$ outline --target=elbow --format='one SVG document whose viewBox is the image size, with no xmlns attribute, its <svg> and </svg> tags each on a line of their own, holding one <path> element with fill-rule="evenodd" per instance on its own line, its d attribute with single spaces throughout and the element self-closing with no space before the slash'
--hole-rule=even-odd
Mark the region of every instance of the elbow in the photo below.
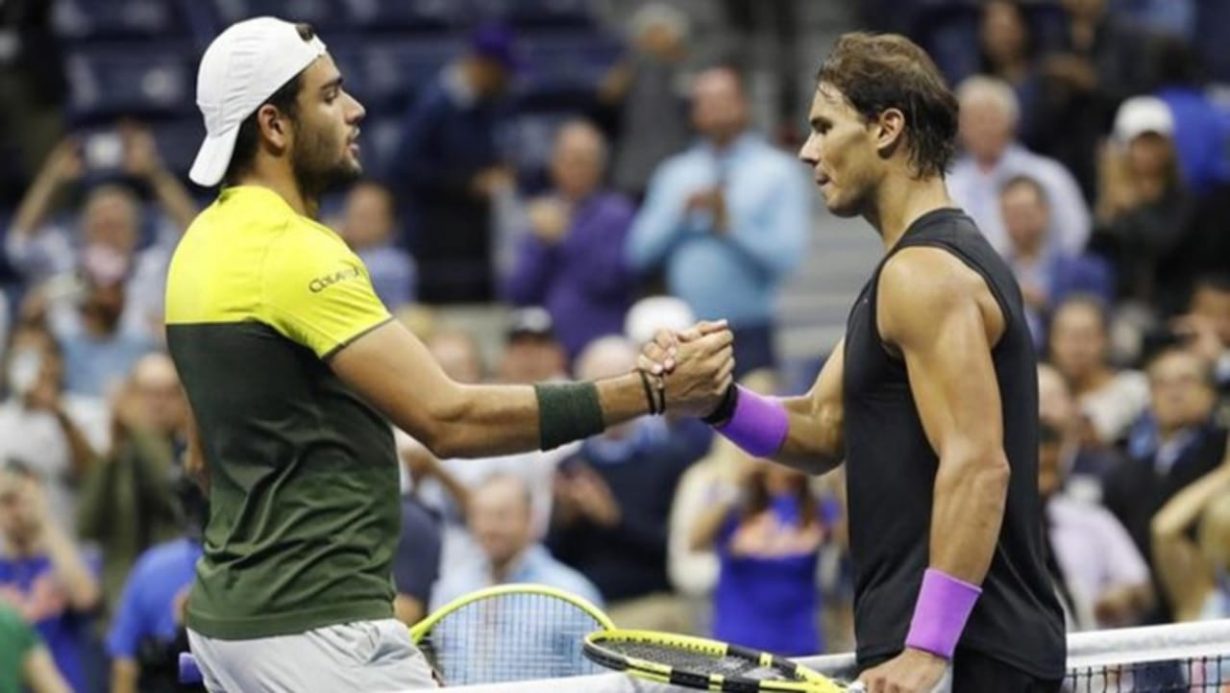
<svg viewBox="0 0 1230 693">
<path fill-rule="evenodd" d="M 1001 504 L 1006 500 L 1011 474 L 1011 468 L 1002 448 L 974 451 L 942 460 L 939 475 L 939 487 L 959 488 L 961 493 L 973 493 L 976 498 L 994 499 Z"/>
<path fill-rule="evenodd" d="M 427 419 L 415 433 L 415 437 L 438 459 L 447 459 L 464 457 L 467 449 L 463 432 L 464 422 L 468 419 L 469 401 L 464 395 L 459 397 L 438 397 L 434 406 L 428 408 Z"/>
</svg>

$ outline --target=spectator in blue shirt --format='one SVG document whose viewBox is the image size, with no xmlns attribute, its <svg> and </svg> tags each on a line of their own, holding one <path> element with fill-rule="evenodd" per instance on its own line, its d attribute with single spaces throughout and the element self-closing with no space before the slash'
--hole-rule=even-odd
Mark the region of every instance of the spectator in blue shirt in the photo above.
<svg viewBox="0 0 1230 693">
<path fill-rule="evenodd" d="M 519 306 L 544 306 L 552 316 L 556 334 L 572 360 L 594 337 L 620 333 L 631 299 L 634 281 L 622 253 L 634 212 L 632 205 L 623 195 L 600 188 L 608 150 L 602 134 L 588 122 L 574 121 L 562 126 L 557 136 L 550 167 L 554 189 L 549 195 L 534 201 L 529 207 L 529 229 L 521 243 L 516 265 L 504 285 L 504 296 Z"/>
<path fill-rule="evenodd" d="M 452 572 L 444 572 L 432 597 L 433 610 L 466 593 L 495 585 L 511 583 L 534 583 L 565 590 L 601 606 L 603 598 L 593 584 L 579 573 L 556 560 L 533 536 L 530 490 L 523 480 L 510 475 L 496 474 L 489 477 L 471 491 L 468 504 L 468 525 L 482 549 L 484 561 L 456 566 Z"/>
<path fill-rule="evenodd" d="M 402 510 L 401 536 L 393 560 L 393 578 L 395 591 L 394 606 L 395 616 L 407 626 L 412 626 L 427 614 L 427 608 L 431 601 L 432 588 L 439 576 L 443 538 L 441 518 L 430 510 L 412 495 L 403 495 L 401 504 Z"/>
<path fill-rule="evenodd" d="M 449 65 L 435 82 L 428 86 L 406 116 L 398 146 L 392 157 L 387 177 L 395 192 L 408 194 L 411 250 L 420 264 L 419 298 L 425 303 L 484 302 L 494 297 L 490 226 L 493 200 L 513 185 L 513 173 L 503 164 L 497 146 L 497 127 L 502 119 L 501 100 L 514 65 L 512 33 L 497 25 L 488 25 L 473 33 L 468 51 L 461 58 Z"/>
<path fill-rule="evenodd" d="M 1092 295 L 1110 304 L 1114 296 L 1113 273 L 1105 260 L 1093 255 L 1069 253 L 1048 243 L 1048 229 L 1050 225 L 1050 209 L 1046 192 L 1037 180 L 1026 176 L 1016 176 L 1006 182 L 1000 191 L 1000 208 L 1009 245 L 1004 256 L 1022 289 L 1028 323 L 1037 347 L 1045 344 L 1045 328 L 1050 312 L 1068 296 L 1078 293 Z"/>
<path fill-rule="evenodd" d="M 50 512 L 44 489 L 36 477 L 23 467 L 10 463 L 0 474 L 0 584 L 0 600 L 16 610 L 36 629 L 48 648 L 59 672 L 75 691 L 87 690 L 86 663 L 91 627 L 91 617 L 102 600 L 97 575 L 100 569 L 96 556 L 87 556 Z"/>
<path fill-rule="evenodd" d="M 392 311 L 414 300 L 417 270 L 413 259 L 402 249 L 395 245 L 396 210 L 392 194 L 388 188 L 374 181 L 363 181 L 354 185 L 347 194 L 339 231 L 341 236 L 364 263 L 377 296 Z"/>
<path fill-rule="evenodd" d="M 737 483 L 724 496 L 712 498 L 707 510 L 693 524 L 691 542 L 693 550 L 715 549 L 719 559 L 719 577 L 714 595 L 713 636 L 736 644 L 790 656 L 798 656 L 823 651 L 825 645 L 817 624 L 820 606 L 817 571 L 820 548 L 826 537 L 828 520 L 822 516 L 822 507 L 810 489 L 808 477 L 800 472 L 742 456 Z"/>
<path fill-rule="evenodd" d="M 183 510 L 182 517 L 184 536 L 152 547 L 139 556 L 127 580 L 107 640 L 107 650 L 112 660 L 111 693 L 159 693 L 184 690 L 178 685 L 178 654 L 188 648 L 183 612 L 199 558 L 202 554 L 201 535 L 206 513 L 206 500 L 193 480 L 181 475 L 175 483 L 175 493 Z"/>
<path fill-rule="evenodd" d="M 135 565 L 124 590 L 119 609 L 107 640 L 107 650 L 112 659 L 112 693 L 176 690 L 169 686 L 175 679 L 153 682 L 150 674 L 167 673 L 165 667 L 161 672 L 145 671 L 156 668 L 152 664 L 174 664 L 174 657 L 168 661 L 165 655 L 172 654 L 173 644 L 182 640 L 182 613 L 188 590 L 194 577 L 196 562 L 203 553 L 198 539 L 184 537 L 153 547 L 142 554 Z"/>
<path fill-rule="evenodd" d="M 739 76 L 728 68 L 713 68 L 698 75 L 693 86 L 693 123 L 703 138 L 695 146 L 661 164 L 651 180 L 644 206 L 633 224 L 626 252 L 631 266 L 642 274 L 664 266 L 669 292 L 686 300 L 700 319 L 727 318 L 735 335 L 736 375 L 774 363 L 773 328 L 774 303 L 780 283 L 804 256 L 810 224 L 808 186 L 796 160 L 771 146 L 763 137 L 748 130 L 749 110 Z"/>
</svg>

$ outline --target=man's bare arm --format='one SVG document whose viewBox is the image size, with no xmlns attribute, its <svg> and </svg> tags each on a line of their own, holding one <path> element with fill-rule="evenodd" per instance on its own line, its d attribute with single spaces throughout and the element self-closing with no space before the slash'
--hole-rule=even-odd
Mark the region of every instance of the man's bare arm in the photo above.
<svg viewBox="0 0 1230 693">
<path fill-rule="evenodd" d="M 780 447 L 770 458 L 775 462 L 810 474 L 823 474 L 837 467 L 844 458 L 842 384 L 844 368 L 844 338 L 838 344 L 825 364 L 812 389 L 806 395 L 779 400 L 787 418 L 787 430 Z M 692 328 L 677 334 L 664 330 L 659 332 L 653 341 L 645 346 L 638 362 L 640 368 L 649 372 L 666 374 L 668 382 L 676 366 L 675 354 L 681 345 L 698 338 L 700 334 Z"/>
<path fill-rule="evenodd" d="M 772 459 L 777 462 L 811 474 L 823 474 L 837 467 L 844 460 L 842 382 L 844 371 L 844 337 L 832 351 L 811 390 L 805 396 L 782 399 L 789 416 L 789 428 L 781 449 Z"/>
<path fill-rule="evenodd" d="M 388 322 L 361 337 L 329 359 L 329 364 L 342 380 L 400 427 L 441 458 L 500 455 L 540 448 L 538 400 L 533 387 L 510 385 L 464 385 L 449 379 L 434 360 L 424 345 L 398 322 Z M 730 377 L 730 333 L 724 330 L 705 336 L 680 356 L 680 372 L 685 376 L 667 382 L 667 399 L 684 409 L 708 398 L 719 397 Z M 596 381 L 605 426 L 620 423 L 648 412 L 648 403 L 640 375 L 632 374 Z"/>
<path fill-rule="evenodd" d="M 1002 333 L 1004 318 L 983 279 L 953 256 L 941 250 L 929 248 L 904 249 L 887 263 L 881 275 L 877 309 L 880 334 L 887 344 L 900 351 L 906 363 L 910 385 L 926 436 L 940 460 L 934 487 L 929 566 L 968 583 L 980 584 L 989 568 L 1002 523 L 1010 470 L 1003 447 L 1002 405 L 990 350 Z"/>
</svg>

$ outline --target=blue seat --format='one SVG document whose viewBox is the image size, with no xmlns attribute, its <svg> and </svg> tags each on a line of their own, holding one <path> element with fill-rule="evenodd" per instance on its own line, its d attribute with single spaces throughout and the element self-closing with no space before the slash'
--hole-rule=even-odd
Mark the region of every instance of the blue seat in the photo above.
<svg viewBox="0 0 1230 693">
<path fill-rule="evenodd" d="M 592 92 L 619 58 L 623 50 L 622 43 L 617 39 L 604 33 L 564 31 L 526 35 L 519 40 L 518 48 L 526 64 L 518 75 L 518 90 L 524 99 L 547 95 L 573 93 L 580 91 Z"/>
<path fill-rule="evenodd" d="M 330 51 L 346 79 L 347 89 L 364 103 L 369 110 L 401 112 L 424 85 L 430 82 L 448 62 L 464 50 L 464 42 L 454 37 L 432 38 L 402 35 L 394 37 L 372 37 L 338 38 L 330 41 Z"/>
<path fill-rule="evenodd" d="M 202 118 L 199 114 L 166 120 L 155 121 L 147 123 L 152 131 L 159 153 L 168 169 L 185 178 L 205 135 Z"/>
<path fill-rule="evenodd" d="M 192 45 L 159 43 L 143 45 L 138 52 L 127 42 L 72 47 L 66 53 L 66 70 L 69 86 L 68 111 L 73 120 L 92 119 L 129 115 L 138 116 L 192 113 L 195 108 L 195 80 L 198 56 Z"/>
<path fill-rule="evenodd" d="M 467 15 L 464 3 L 457 0 L 338 0 L 342 11 L 342 18 L 351 28 L 366 31 L 409 31 L 446 30 L 458 28 L 466 22 Z"/>
<path fill-rule="evenodd" d="M 470 6 L 470 14 L 475 17 L 503 20 L 517 27 L 528 28 L 568 28 L 591 27 L 597 24 L 593 0 L 466 0 Z"/>
<path fill-rule="evenodd" d="M 189 28 L 176 3 L 169 0 L 57 0 L 53 5 L 52 16 L 53 25 L 57 34 L 72 41 L 154 37 L 165 38 L 188 35 Z"/>
<path fill-rule="evenodd" d="M 323 32 L 328 27 L 340 24 L 341 11 L 335 0 L 207 0 L 213 6 L 221 24 L 225 26 L 241 20 L 259 16 L 273 16 L 289 21 L 310 23 L 318 31 Z"/>
</svg>

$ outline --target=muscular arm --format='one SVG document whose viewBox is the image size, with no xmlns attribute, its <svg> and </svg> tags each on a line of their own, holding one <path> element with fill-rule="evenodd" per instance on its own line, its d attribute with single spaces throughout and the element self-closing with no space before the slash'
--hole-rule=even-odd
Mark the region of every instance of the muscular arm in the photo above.
<svg viewBox="0 0 1230 693">
<path fill-rule="evenodd" d="M 398 323 L 390 321 L 359 338 L 331 358 L 328 364 L 349 386 L 440 458 L 490 456 L 539 449 L 539 403 L 531 386 L 483 385 L 462 385 L 448 378 L 421 342 Z M 640 377 L 635 373 L 596 381 L 604 422 L 608 427 L 646 413 L 649 408 Z M 719 364 L 726 346 L 705 354 L 702 348 L 690 352 L 693 372 L 701 361 L 714 368 L 699 371 L 719 375 Z M 730 343 L 728 331 L 708 336 L 708 348 Z"/>
<path fill-rule="evenodd" d="M 990 350 L 1003 331 L 1003 315 L 982 278 L 948 253 L 932 248 L 904 249 L 887 263 L 880 278 L 877 312 L 880 335 L 891 347 L 900 351 L 907 366 L 909 382 L 927 439 L 940 460 L 935 482 L 930 541 L 930 566 L 971 584 L 980 584 L 989 568 L 1003 518 L 1010 470 L 1002 442 L 1002 406 Z"/>
<path fill-rule="evenodd" d="M 839 342 L 826 362 L 812 388 L 806 395 L 781 400 L 789 416 L 789 429 L 780 451 L 773 457 L 774 461 L 808 473 L 825 474 L 840 464 L 844 456 L 842 386 L 844 367 L 844 339 Z"/>
</svg>

